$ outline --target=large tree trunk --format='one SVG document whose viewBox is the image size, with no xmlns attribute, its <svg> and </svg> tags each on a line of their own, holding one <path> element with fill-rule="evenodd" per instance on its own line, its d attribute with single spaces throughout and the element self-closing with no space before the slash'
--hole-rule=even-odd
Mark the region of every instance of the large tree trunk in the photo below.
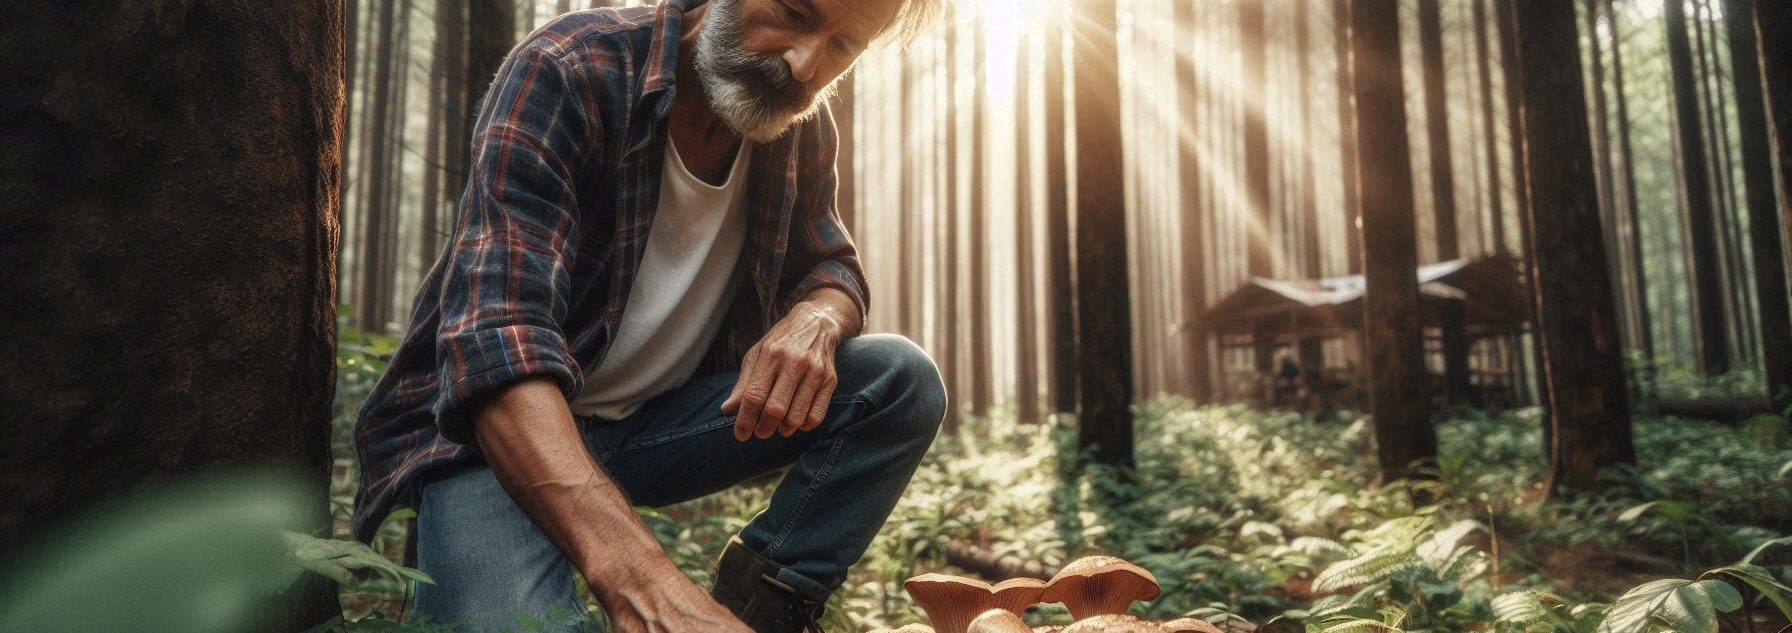
<svg viewBox="0 0 1792 633">
<path fill-rule="evenodd" d="M 1691 306 L 1695 317 L 1695 349 L 1700 370 L 1709 374 L 1721 374 L 1729 370 L 1729 352 L 1726 337 L 1726 318 L 1722 303 L 1724 285 L 1721 274 L 1710 179 L 1706 167 L 1706 145 L 1684 9 L 1681 2 L 1663 2 L 1673 87 L 1677 156 L 1681 181 L 1680 201 L 1689 244 L 1689 257 L 1685 263 L 1690 279 Z"/>
<path fill-rule="evenodd" d="M 1070 215 L 1066 142 L 1069 124 L 1066 118 L 1066 80 L 1069 70 L 1064 61 L 1063 44 L 1068 41 L 1068 24 L 1061 10 L 1046 9 L 1054 12 L 1047 20 L 1047 46 L 1042 70 L 1044 107 L 1042 122 L 1044 133 L 1048 287 L 1055 300 L 1050 301 L 1050 326 L 1048 334 L 1051 358 L 1051 406 L 1054 413 L 1074 412 L 1077 407 L 1075 304 L 1071 265 Z"/>
<path fill-rule="evenodd" d="M 1652 316 L 1649 309 L 1645 268 L 1643 258 L 1642 227 L 1640 217 L 1640 206 L 1637 201 L 1637 189 L 1623 59 L 1623 40 L 1619 29 L 1619 19 L 1611 0 L 1601 0 L 1601 9 L 1607 19 L 1612 45 L 1612 61 L 1613 93 L 1616 109 L 1619 150 L 1623 154 L 1620 205 L 1621 220 L 1627 230 L 1623 236 L 1628 258 L 1625 280 L 1630 299 L 1626 305 L 1636 329 L 1637 342 L 1645 360 L 1644 371 L 1651 372 L 1655 358 Z M 1645 379 L 1643 389 L 1651 381 Z"/>
<path fill-rule="evenodd" d="M 1457 216 L 1444 69 L 1440 0 L 1420 0 L 1418 16 L 1426 112 L 1427 137 L 1434 216 L 1436 254 L 1439 261 L 1453 260 L 1460 256 Z M 1442 338 L 1447 401 L 1451 403 L 1465 402 L 1470 387 L 1469 370 L 1469 344 L 1464 327 L 1464 314 L 1460 303 L 1453 302 L 1443 307 L 1440 316 L 1440 331 Z"/>
<path fill-rule="evenodd" d="M 397 214 L 388 204 L 393 158 L 390 138 L 396 126 L 393 106 L 394 71 L 398 65 L 394 56 L 397 0 L 377 0 L 376 41 L 373 52 L 374 73 L 371 78 L 372 98 L 365 104 L 370 117 L 361 141 L 366 149 L 367 162 L 361 165 L 362 199 L 359 209 L 362 222 L 358 255 L 357 314 L 360 328 L 367 331 L 384 332 L 388 323 L 388 312 L 385 308 L 391 296 L 386 274 L 387 236 L 392 230 L 390 219 Z"/>
<path fill-rule="evenodd" d="M 993 372 L 991 358 L 988 237 L 991 210 L 987 204 L 985 168 L 987 152 L 985 146 L 986 125 L 986 47 L 983 41 L 980 11 L 970 38 L 972 72 L 964 78 L 970 82 L 969 134 L 968 191 L 969 206 L 966 210 L 970 224 L 967 272 L 970 326 L 969 330 L 968 355 L 971 411 L 977 415 L 987 415 L 993 400 Z"/>
<path fill-rule="evenodd" d="M 333 391 L 340 154 L 344 120 L 345 6 L 341 0 L 288 5 L 238 0 L 205 4 L 148 0 L 135 3 L 23 3 L 1 10 L 9 36 L 0 39 L 0 103 L 8 123 L 1 127 L 0 250 L 1 339 L 9 342 L 0 360 L 0 424 L 7 436 L 0 454 L 0 558 L 78 510 L 176 478 L 230 466 L 282 464 L 312 479 L 319 532 L 326 531 L 330 414 Z M 295 613 L 271 614 L 260 630 L 299 630 L 336 614 L 335 593 L 325 584 L 313 586 Z"/>
<path fill-rule="evenodd" d="M 1016 61 L 1016 165 L 1016 305 L 1016 409 L 1019 422 L 1032 423 L 1040 421 L 1040 411 L 1038 329 L 1034 243 L 1035 210 L 1032 134 L 1033 129 L 1032 66 L 1034 41 L 1022 39 Z"/>
<path fill-rule="evenodd" d="M 1492 253 L 1502 255 L 1508 253 L 1504 223 L 1504 193 L 1500 170 L 1492 78 L 1492 70 L 1497 61 L 1491 52 L 1487 29 L 1488 0 L 1474 0 L 1473 12 L 1474 40 L 1477 53 L 1481 60 L 1478 76 L 1478 84 L 1481 97 L 1481 115 L 1485 136 L 1487 192 L 1489 196 L 1489 207 L 1488 212 L 1491 228 Z"/>
<path fill-rule="evenodd" d="M 1779 223 L 1783 253 L 1792 254 L 1792 4 L 1780 2 L 1756 2 L 1754 7 L 1755 39 L 1764 85 L 1776 162 L 1779 168 Z"/>
<path fill-rule="evenodd" d="M 1361 234 L 1359 229 L 1361 218 L 1358 190 L 1360 185 L 1357 161 L 1357 136 L 1350 61 L 1349 0 L 1333 0 L 1335 51 L 1337 62 L 1336 79 L 1338 86 L 1338 112 L 1341 156 L 1340 161 L 1343 183 L 1342 203 L 1345 220 L 1347 272 L 1359 275 L 1362 271 Z"/>
<path fill-rule="evenodd" d="M 1723 70 L 1717 59 L 1716 19 L 1707 0 L 1695 0 L 1694 13 L 1695 54 L 1702 99 L 1705 106 L 1712 185 L 1716 191 L 1718 244 L 1721 257 L 1725 313 L 1729 319 L 1727 328 L 1731 367 L 1750 365 L 1754 357 L 1754 320 L 1750 318 L 1749 294 L 1744 281 L 1745 267 L 1742 260 L 1739 212 L 1732 166 L 1732 149 L 1727 131 L 1729 116 L 1724 102 L 1720 79 Z"/>
<path fill-rule="evenodd" d="M 1193 2 L 1175 3 L 1173 18 L 1179 43 L 1174 71 L 1177 99 L 1179 169 L 1178 178 L 1182 227 L 1180 255 L 1183 267 L 1182 306 L 1184 321 L 1180 330 L 1183 356 L 1190 385 L 1189 395 L 1198 403 L 1206 403 L 1212 396 L 1207 337 L 1195 317 L 1205 306 L 1207 250 L 1204 246 L 1200 183 L 1202 174 L 1199 134 L 1182 134 L 1182 130 L 1196 130 L 1199 122 L 1197 117 L 1199 73 L 1196 67 L 1197 51 L 1197 22 Z"/>
<path fill-rule="evenodd" d="M 1243 84 L 1239 86 L 1244 100 L 1244 158 L 1242 167 L 1246 205 L 1248 273 L 1253 276 L 1275 278 L 1280 272 L 1277 267 L 1279 258 L 1273 250 L 1274 238 L 1270 233 L 1271 217 L 1270 199 L 1271 187 L 1267 115 L 1265 9 L 1261 0 L 1247 0 L 1236 4 L 1239 20 L 1239 36 L 1243 62 Z"/>
<path fill-rule="evenodd" d="M 1739 127 L 1745 132 L 1740 135 L 1750 239 L 1754 265 L 1759 327 L 1766 384 L 1769 395 L 1782 405 L 1792 396 L 1792 315 L 1789 311 L 1785 264 L 1778 220 L 1772 161 L 1766 131 L 1768 127 L 1764 106 L 1761 69 L 1756 56 L 1755 35 L 1750 17 L 1756 0 L 1726 0 L 1724 7 L 1726 30 L 1729 36 Z"/>
<path fill-rule="evenodd" d="M 1543 360 L 1552 442 L 1550 480 L 1552 490 L 1595 487 L 1600 469 L 1618 463 L 1635 463 L 1619 338 L 1595 198 L 1592 153 L 1573 4 L 1552 0 L 1518 0 L 1515 9 L 1523 77 L 1524 169 L 1535 264 L 1535 301 L 1544 353 Z"/>
<path fill-rule="evenodd" d="M 467 103 L 474 107 L 467 112 L 469 131 L 472 121 L 478 118 L 478 107 L 492 82 L 500 65 L 510 50 L 516 43 L 516 0 L 465 0 L 468 4 L 465 86 L 468 92 Z"/>
<path fill-rule="evenodd" d="M 1784 253 L 1792 254 L 1792 3 L 1778 2 L 1756 2 L 1754 9 L 1756 43 L 1763 78 L 1774 149 L 1779 169 L 1779 223 Z"/>
<path fill-rule="evenodd" d="M 1366 286 L 1364 332 L 1370 380 L 1370 395 L 1380 471 L 1383 481 L 1408 477 L 1414 464 L 1436 456 L 1436 435 L 1429 418 L 1418 287 L 1414 203 L 1399 39 L 1398 0 L 1352 0 L 1350 12 L 1353 87 L 1359 139 L 1376 139 L 1359 146 L 1361 228 Z"/>
<path fill-rule="evenodd" d="M 1108 464 L 1131 464 L 1132 455 L 1132 419 L 1128 408 L 1132 397 L 1132 373 L 1124 184 L 1116 28 L 1116 0 L 1080 0 L 1072 4 L 1075 71 L 1075 129 L 1078 152 L 1074 227 L 1076 316 L 1079 447 L 1093 447 L 1096 461 Z"/>
</svg>

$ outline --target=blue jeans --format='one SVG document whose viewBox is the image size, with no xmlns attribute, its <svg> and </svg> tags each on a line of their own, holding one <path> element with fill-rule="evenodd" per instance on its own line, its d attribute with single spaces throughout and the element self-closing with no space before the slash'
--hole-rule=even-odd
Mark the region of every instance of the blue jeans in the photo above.
<svg viewBox="0 0 1792 633">
<path fill-rule="evenodd" d="M 861 335 L 841 342 L 836 351 L 837 386 L 823 423 L 811 431 L 738 442 L 733 435 L 734 418 L 719 411 L 737 380 L 737 372 L 697 375 L 682 386 L 653 398 L 624 420 L 577 419 L 587 450 L 636 505 L 664 506 L 718 492 L 748 479 L 790 466 L 766 507 L 739 534 L 746 545 L 785 566 L 778 578 L 813 600 L 822 601 L 844 582 L 848 568 L 862 556 L 890 513 L 935 436 L 945 410 L 945 390 L 935 364 L 919 347 L 902 336 Z M 417 565 L 437 582 L 417 586 L 415 611 L 437 622 L 461 622 L 461 631 L 517 630 L 519 612 L 543 622 L 557 605 L 567 615 L 585 612 L 575 592 L 571 564 L 501 488 L 489 466 L 482 465 L 432 475 L 423 481 L 416 528 Z"/>
</svg>

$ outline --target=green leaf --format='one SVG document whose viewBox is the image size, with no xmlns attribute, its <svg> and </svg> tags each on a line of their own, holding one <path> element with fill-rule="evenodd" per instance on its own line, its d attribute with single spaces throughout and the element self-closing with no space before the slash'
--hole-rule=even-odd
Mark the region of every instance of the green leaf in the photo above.
<svg viewBox="0 0 1792 633">
<path fill-rule="evenodd" d="M 1720 580 L 1711 579 L 1695 582 L 1683 579 L 1663 579 L 1644 584 L 1626 593 L 1612 605 L 1598 629 L 1599 633 L 1648 633 L 1656 623 L 1666 623 L 1679 633 L 1712 633 L 1718 630 L 1716 613 L 1731 611 L 1741 606 L 1741 597 L 1734 587 Z"/>
<path fill-rule="evenodd" d="M 1772 547 L 1782 545 L 1792 545 L 1792 536 L 1787 536 L 1766 541 L 1762 543 L 1753 550 L 1739 562 L 1743 564 L 1749 564 L 1762 553 L 1766 550 Z"/>
<path fill-rule="evenodd" d="M 285 540 L 293 559 L 302 567 L 334 580 L 340 584 L 349 585 L 356 582 L 355 571 L 370 571 L 388 575 L 395 578 L 406 578 L 434 585 L 433 579 L 421 571 L 394 563 L 358 541 L 319 538 L 291 531 L 284 531 L 280 534 Z"/>
<path fill-rule="evenodd" d="M 1705 573 L 1702 577 L 1730 576 L 1747 584 L 1776 605 L 1787 618 L 1792 619 L 1792 589 L 1777 580 L 1764 568 L 1746 562 L 1711 570 Z"/>
</svg>

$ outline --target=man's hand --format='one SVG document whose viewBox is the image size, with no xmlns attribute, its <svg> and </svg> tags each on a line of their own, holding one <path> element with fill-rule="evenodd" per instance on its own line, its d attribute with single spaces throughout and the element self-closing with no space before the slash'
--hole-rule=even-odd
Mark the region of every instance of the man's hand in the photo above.
<svg viewBox="0 0 1792 633">
<path fill-rule="evenodd" d="M 767 440 L 775 433 L 787 437 L 798 431 L 811 431 L 823 421 L 837 381 L 834 363 L 835 347 L 847 334 L 858 330 L 860 319 L 856 305 L 841 290 L 822 288 L 797 305 L 745 354 L 737 384 L 721 408 L 722 413 L 737 416 L 734 429 L 736 440 L 745 442 L 749 436 Z"/>
<path fill-rule="evenodd" d="M 689 631 L 751 633 L 750 629 L 682 574 L 666 554 L 616 483 L 605 474 L 585 449 L 563 394 L 551 379 L 536 376 L 510 386 L 481 405 L 476 415 L 475 440 L 504 490 L 583 575 L 595 596 L 615 621 L 618 633 L 683 633 Z"/>
<path fill-rule="evenodd" d="M 621 633 L 685 633 L 694 631 L 732 633 L 752 633 L 749 628 L 724 607 L 694 585 L 674 567 L 654 580 L 645 581 L 625 596 L 618 598 L 616 606 L 606 605 L 606 612 L 610 615 L 613 629 Z"/>
</svg>

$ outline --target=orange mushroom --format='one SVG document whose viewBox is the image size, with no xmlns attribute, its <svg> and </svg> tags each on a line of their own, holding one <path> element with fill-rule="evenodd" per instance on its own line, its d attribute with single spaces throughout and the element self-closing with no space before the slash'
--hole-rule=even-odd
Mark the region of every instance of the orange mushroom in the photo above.
<svg viewBox="0 0 1792 633">
<path fill-rule="evenodd" d="M 1002 581 L 993 586 L 980 580 L 935 573 L 927 573 L 910 578 L 903 584 L 908 593 L 926 613 L 938 633 L 965 633 L 973 619 L 991 609 L 1002 609 L 1018 616 L 1027 607 L 1038 601 L 1045 584 L 1035 579 L 1015 579 Z"/>
<path fill-rule="evenodd" d="M 1002 608 L 992 608 L 975 617 L 967 628 L 968 633 L 1033 633 L 1018 614 Z"/>
<path fill-rule="evenodd" d="M 1063 629 L 1061 633 L 1166 633 L 1169 629 L 1158 623 L 1142 620 L 1135 616 L 1123 614 L 1102 614 L 1079 620 Z"/>
<path fill-rule="evenodd" d="M 1165 622 L 1164 626 L 1172 633 L 1226 633 L 1222 629 L 1206 621 L 1191 617 L 1185 617 Z"/>
<path fill-rule="evenodd" d="M 1161 590 L 1154 576 L 1147 570 L 1121 559 L 1109 556 L 1090 556 L 1073 561 L 1047 582 L 1039 600 L 1043 602 L 1062 602 L 1078 621 L 1092 616 L 1125 614 L 1134 600 L 1149 600 L 1160 596 Z"/>
</svg>

